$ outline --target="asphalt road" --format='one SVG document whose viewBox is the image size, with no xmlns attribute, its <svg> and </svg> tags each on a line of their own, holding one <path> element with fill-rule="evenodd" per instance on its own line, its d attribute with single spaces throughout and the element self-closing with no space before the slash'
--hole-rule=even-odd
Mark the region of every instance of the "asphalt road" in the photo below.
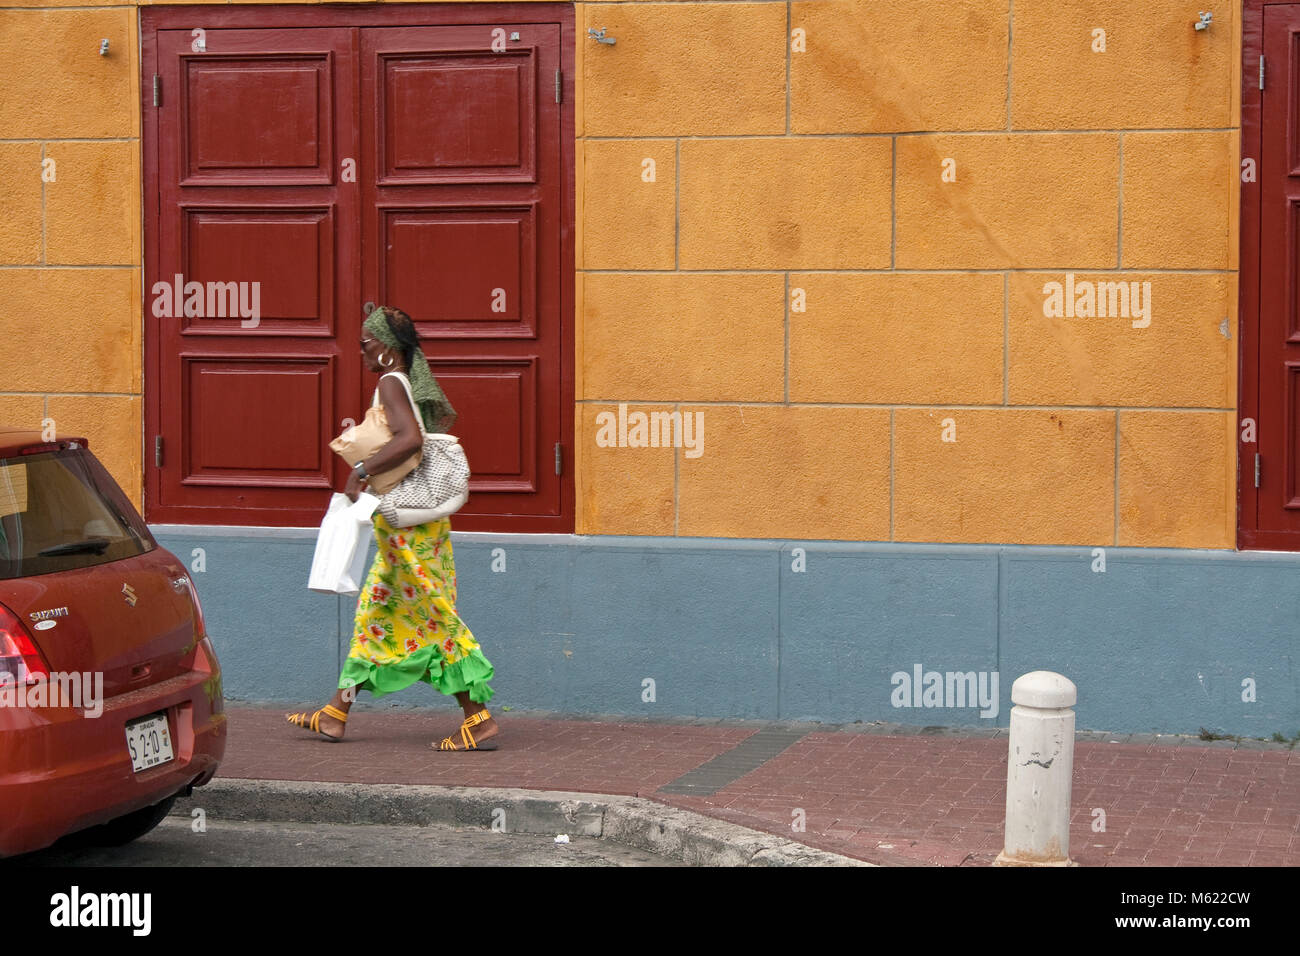
<svg viewBox="0 0 1300 956">
<path fill-rule="evenodd" d="M 169 817 L 148 835 L 124 847 L 110 848 L 61 845 L 9 862 L 8 866 L 337 866 L 450 866 L 643 867 L 684 865 L 646 852 L 591 837 L 570 836 L 570 844 L 555 844 L 553 835 L 498 833 L 491 830 L 433 827 L 226 822 L 208 825 L 206 832 L 193 833 L 189 819 Z"/>
</svg>

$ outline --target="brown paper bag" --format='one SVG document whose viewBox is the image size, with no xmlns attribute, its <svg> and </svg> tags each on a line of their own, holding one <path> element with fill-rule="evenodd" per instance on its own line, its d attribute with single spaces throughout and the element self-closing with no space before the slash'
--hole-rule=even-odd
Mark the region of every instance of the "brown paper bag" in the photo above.
<svg viewBox="0 0 1300 956">
<path fill-rule="evenodd" d="M 330 442 L 330 448 L 344 460 L 350 469 L 387 444 L 393 437 L 388 426 L 382 405 L 376 405 L 368 409 L 362 422 L 347 429 L 339 436 Z M 383 495 L 392 489 L 418 465 L 421 457 L 421 450 L 417 450 L 410 458 L 394 468 L 379 474 L 371 475 L 366 481 L 369 492 L 378 495 Z"/>
</svg>

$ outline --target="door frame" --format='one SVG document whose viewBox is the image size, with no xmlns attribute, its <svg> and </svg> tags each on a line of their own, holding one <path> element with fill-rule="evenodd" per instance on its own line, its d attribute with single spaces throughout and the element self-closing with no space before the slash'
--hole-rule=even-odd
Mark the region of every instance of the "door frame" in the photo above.
<svg viewBox="0 0 1300 956">
<path fill-rule="evenodd" d="M 505 515 L 474 520 L 474 531 L 574 533 L 576 517 L 575 378 L 576 349 L 575 270 L 576 143 L 575 124 L 576 41 L 575 7 L 567 2 L 465 2 L 416 4 L 217 6 L 139 6 L 140 66 L 142 241 L 140 296 L 143 363 L 144 426 L 141 455 L 144 516 L 149 523 L 197 524 L 195 509 L 159 505 L 160 475 L 154 461 L 151 436 L 160 433 L 162 396 L 158 390 L 163 358 L 157 338 L 148 334 L 148 277 L 158 274 L 159 261 L 149 237 L 157 231 L 160 199 L 158 171 L 159 130 L 158 113 L 152 102 L 152 75 L 158 72 L 157 30 L 170 29 L 271 29 L 328 27 L 385 27 L 519 23 L 557 23 L 560 28 L 559 66 L 563 72 L 560 111 L 560 364 L 559 429 L 567 467 L 560 479 L 561 515 L 550 518 Z M 489 520 L 493 528 L 481 527 Z"/>
</svg>

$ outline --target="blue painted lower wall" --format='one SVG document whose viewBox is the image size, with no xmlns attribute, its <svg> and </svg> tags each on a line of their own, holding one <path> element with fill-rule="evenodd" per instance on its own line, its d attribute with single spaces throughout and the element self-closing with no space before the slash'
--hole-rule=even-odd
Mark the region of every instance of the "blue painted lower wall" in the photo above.
<svg viewBox="0 0 1300 956">
<path fill-rule="evenodd" d="M 1300 732 L 1300 554 L 1107 548 L 1104 572 L 1093 549 L 456 533 L 453 537 L 459 585 L 458 610 L 496 669 L 494 705 L 572 713 L 727 717 L 958 726 L 1007 726 L 1014 677 L 1034 669 L 1058 670 L 1078 684 L 1077 727 L 1124 732 L 1196 733 L 1200 729 L 1259 737 Z M 324 703 L 335 687 L 350 639 L 355 597 L 331 597 L 306 590 L 316 534 L 313 530 L 156 526 L 159 542 L 193 569 L 212 638 L 221 658 L 227 699 L 288 704 Z M 453 706 L 428 686 L 421 684 L 383 700 L 409 706 Z"/>
</svg>

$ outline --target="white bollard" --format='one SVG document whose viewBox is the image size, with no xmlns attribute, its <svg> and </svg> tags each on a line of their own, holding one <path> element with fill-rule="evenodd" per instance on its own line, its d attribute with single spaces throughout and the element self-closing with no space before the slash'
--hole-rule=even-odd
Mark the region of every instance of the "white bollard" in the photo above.
<svg viewBox="0 0 1300 956">
<path fill-rule="evenodd" d="M 1017 678 L 1012 687 L 1004 848 L 993 865 L 1006 866 L 1073 866 L 1069 858 L 1069 829 L 1075 721 L 1076 686 L 1064 676 L 1050 671 L 1034 671 Z"/>
</svg>

